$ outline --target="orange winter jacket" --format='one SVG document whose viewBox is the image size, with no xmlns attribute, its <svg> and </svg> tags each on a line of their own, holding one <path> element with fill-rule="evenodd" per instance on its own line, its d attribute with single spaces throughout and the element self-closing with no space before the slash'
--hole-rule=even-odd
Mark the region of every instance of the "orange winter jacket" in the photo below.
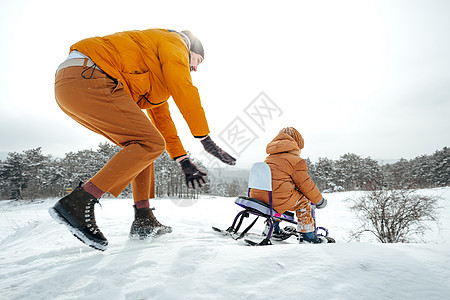
<svg viewBox="0 0 450 300">
<path fill-rule="evenodd" d="M 172 158 L 186 154 L 182 145 L 171 117 L 167 100 L 172 97 L 188 125 L 192 134 L 197 137 L 205 136 L 210 132 L 197 88 L 193 84 L 190 74 L 189 59 L 189 52 L 186 43 L 178 33 L 162 29 L 149 29 L 141 31 L 131 31 L 121 32 L 106 36 L 85 39 L 71 46 L 71 50 L 78 50 L 91 58 L 103 71 L 123 84 L 126 91 L 139 107 L 147 110 L 148 115 L 166 140 L 166 149 Z"/>
<path fill-rule="evenodd" d="M 286 133 L 279 133 L 267 146 L 266 151 L 269 155 L 265 160 L 272 172 L 272 191 L 273 207 L 278 213 L 282 213 L 293 208 L 297 202 L 303 195 L 309 199 L 313 203 L 315 204 L 322 200 L 322 195 L 307 173 L 307 166 L 306 161 L 299 156 L 300 149 L 294 139 Z M 250 196 L 261 200 L 269 204 L 267 192 L 251 189 Z"/>
</svg>

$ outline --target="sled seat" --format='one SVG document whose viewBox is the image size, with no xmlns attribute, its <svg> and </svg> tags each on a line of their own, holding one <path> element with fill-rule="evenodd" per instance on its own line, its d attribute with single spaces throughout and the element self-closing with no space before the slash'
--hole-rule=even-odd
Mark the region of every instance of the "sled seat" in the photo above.
<svg viewBox="0 0 450 300">
<path fill-rule="evenodd" d="M 254 210 L 266 216 L 270 216 L 270 205 L 262 201 L 255 198 L 240 196 L 235 201 L 236 204 L 246 209 L 250 210 Z M 272 209 L 272 214 L 274 219 L 284 220 L 292 223 L 297 224 L 294 218 L 294 213 L 289 211 L 284 212 L 286 213 L 281 214 Z"/>
</svg>

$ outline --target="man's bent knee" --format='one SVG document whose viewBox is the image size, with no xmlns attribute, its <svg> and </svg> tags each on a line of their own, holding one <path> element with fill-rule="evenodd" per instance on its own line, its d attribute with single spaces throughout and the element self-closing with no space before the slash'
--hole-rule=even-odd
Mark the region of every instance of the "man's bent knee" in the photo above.
<svg viewBox="0 0 450 300">
<path fill-rule="evenodd" d="M 157 138 L 154 137 L 150 140 L 141 143 L 141 145 L 148 153 L 151 157 L 150 159 L 155 159 L 158 157 L 165 151 L 166 145 L 164 138 L 161 136 Z"/>
</svg>

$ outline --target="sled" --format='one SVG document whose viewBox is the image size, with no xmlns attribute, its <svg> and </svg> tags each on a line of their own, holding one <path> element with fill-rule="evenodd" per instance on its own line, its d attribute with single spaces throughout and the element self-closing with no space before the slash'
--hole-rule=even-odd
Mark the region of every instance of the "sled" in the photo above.
<svg viewBox="0 0 450 300">
<path fill-rule="evenodd" d="M 294 213 L 289 211 L 283 213 L 279 213 L 273 208 L 272 195 L 272 177 L 270 167 L 264 162 L 258 162 L 253 164 L 249 175 L 248 192 L 248 196 L 241 196 L 236 198 L 235 203 L 244 209 L 235 216 L 235 218 L 231 226 L 224 231 L 214 227 L 212 228 L 217 232 L 221 232 L 229 235 L 236 239 L 240 239 L 246 236 L 249 231 L 261 216 L 269 226 L 269 231 L 263 240 L 258 243 L 245 239 L 243 240 L 249 245 L 260 245 L 272 245 L 271 238 L 273 233 L 275 221 L 283 221 L 297 225 Z M 257 189 L 267 191 L 269 196 L 269 204 L 266 203 L 258 199 L 250 197 L 250 193 L 251 189 Z M 333 242 L 331 238 L 327 238 L 328 234 L 328 230 L 323 227 L 315 227 L 315 233 L 326 238 L 329 242 Z M 249 226 L 239 233 L 239 229 L 241 228 L 244 218 L 247 218 L 251 215 L 257 216 L 256 217 Z M 315 224 L 315 205 L 312 203 L 311 212 Z M 290 234 L 297 236 L 296 231 Z M 318 233 L 321 229 L 325 234 Z"/>
<path fill-rule="evenodd" d="M 265 162 L 256 162 L 252 167 L 250 171 L 248 189 L 248 196 L 241 196 L 236 198 L 235 203 L 244 209 L 236 215 L 232 224 L 226 231 L 232 235 L 238 234 L 237 239 L 243 238 L 253 226 L 260 217 L 265 219 L 269 226 L 269 230 L 266 236 L 258 245 L 270 245 L 272 244 L 270 240 L 272 236 L 275 220 L 280 221 L 286 221 L 290 223 L 297 224 L 297 223 L 292 212 L 279 213 L 273 209 L 272 196 L 272 179 L 270 167 Z M 269 196 L 269 204 L 266 203 L 258 199 L 250 197 L 250 189 L 257 189 L 267 191 Z M 247 218 L 251 215 L 257 216 L 254 220 L 246 229 L 239 233 L 239 229 L 241 228 L 244 218 Z M 252 245 L 256 243 L 248 240 L 244 240 L 249 244 Z"/>
</svg>

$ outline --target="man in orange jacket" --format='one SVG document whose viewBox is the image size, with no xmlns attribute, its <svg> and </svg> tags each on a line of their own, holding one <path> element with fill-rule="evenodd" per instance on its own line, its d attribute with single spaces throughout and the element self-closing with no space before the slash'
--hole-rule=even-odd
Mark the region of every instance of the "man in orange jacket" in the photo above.
<svg viewBox="0 0 450 300">
<path fill-rule="evenodd" d="M 153 162 L 165 149 L 174 160 L 179 161 L 185 176 L 187 185 L 194 188 L 205 183 L 205 173 L 201 171 L 191 162 L 184 149 L 170 115 L 168 100 L 171 96 L 187 123 L 193 136 L 201 140 L 205 150 L 227 164 L 234 165 L 236 160 L 215 144 L 209 136 L 209 129 L 197 88 L 192 83 L 190 71 L 195 71 L 204 58 L 204 49 L 199 39 L 189 31 L 178 32 L 164 29 L 150 29 L 141 31 L 127 31 L 101 37 L 94 37 L 83 40 L 71 46 L 69 57 L 58 67 L 55 80 L 55 94 L 57 103 L 64 112 L 79 123 L 93 131 L 104 136 L 112 142 L 122 148 L 106 165 L 87 182 L 74 189 L 72 193 L 59 200 L 49 211 L 56 220 L 68 226 L 72 233 L 87 245 L 100 250 L 106 250 L 108 242 L 96 225 L 93 206 L 104 193 L 108 192 L 117 197 L 131 181 L 133 193 L 135 216 L 130 232 L 130 237 L 144 238 L 151 235 L 157 235 L 171 232 L 171 227 L 162 225 L 155 217 L 149 207 L 149 199 L 154 198 L 154 173 Z M 146 109 L 148 117 L 141 110 Z"/>
</svg>

